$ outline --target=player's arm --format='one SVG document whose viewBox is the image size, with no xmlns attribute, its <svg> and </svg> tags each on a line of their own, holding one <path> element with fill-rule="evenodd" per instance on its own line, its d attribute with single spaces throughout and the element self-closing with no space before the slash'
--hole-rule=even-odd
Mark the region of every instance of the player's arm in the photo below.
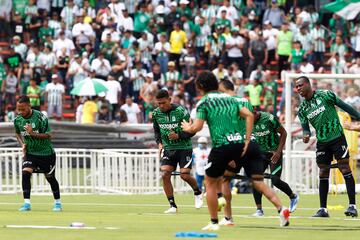
<svg viewBox="0 0 360 240">
<path fill-rule="evenodd" d="M 275 163 L 280 159 L 282 153 L 286 142 L 287 134 L 286 130 L 285 129 L 281 124 L 277 129 L 277 131 L 280 135 L 280 137 L 279 144 L 277 149 L 273 154 L 272 158 L 271 159 L 272 162 Z"/>
<path fill-rule="evenodd" d="M 183 130 L 178 133 L 173 133 L 174 137 L 177 137 L 173 139 L 181 139 L 185 140 L 190 138 L 194 136 L 196 134 L 194 133 L 187 132 Z M 190 115 L 187 111 L 186 109 L 185 111 L 185 115 L 183 119 L 184 120 L 188 122 L 190 119 Z M 170 138 L 170 135 L 169 134 L 169 138 L 172 139 L 174 138 Z"/>
<path fill-rule="evenodd" d="M 304 143 L 308 143 L 310 139 L 311 133 L 309 123 L 307 118 L 300 112 L 299 111 L 298 115 L 301 125 L 303 132 L 303 141 Z"/>
<path fill-rule="evenodd" d="M 153 118 L 153 126 L 155 138 L 156 143 L 159 145 L 161 144 L 162 146 L 162 141 L 161 137 L 160 128 L 155 118 Z"/>
<path fill-rule="evenodd" d="M 336 98 L 336 105 L 346 112 L 354 119 L 358 121 L 360 120 L 360 113 L 350 105 L 346 103 L 339 98 Z"/>
<path fill-rule="evenodd" d="M 24 127 L 24 128 L 28 133 L 31 137 L 39 139 L 51 139 L 52 137 L 51 129 L 50 128 L 48 122 L 48 120 L 44 115 L 41 120 L 39 130 L 38 132 L 34 132 L 32 127 L 30 124 L 26 124 Z"/>
<path fill-rule="evenodd" d="M 244 156 L 247 151 L 248 146 L 250 142 L 252 132 L 253 128 L 254 120 L 254 115 L 245 107 L 241 107 L 240 111 L 239 113 L 240 117 L 244 118 L 246 123 L 246 138 L 244 142 L 244 146 L 243 151 L 241 156 Z M 240 106 L 242 106 L 241 104 Z"/>
<path fill-rule="evenodd" d="M 17 122 L 15 118 L 14 125 L 15 131 L 15 135 L 17 139 L 17 140 L 21 146 L 22 148 L 23 154 L 26 154 L 26 143 L 25 145 L 24 140 L 21 134 L 21 132 L 17 124 Z"/>
<path fill-rule="evenodd" d="M 356 123 L 352 123 L 346 122 L 344 124 L 344 128 L 351 131 L 356 131 L 360 132 L 360 122 Z"/>
<path fill-rule="evenodd" d="M 203 127 L 205 121 L 197 118 L 193 123 L 191 120 L 188 123 L 185 119 L 181 124 L 183 131 L 193 135 L 200 131 Z"/>
</svg>

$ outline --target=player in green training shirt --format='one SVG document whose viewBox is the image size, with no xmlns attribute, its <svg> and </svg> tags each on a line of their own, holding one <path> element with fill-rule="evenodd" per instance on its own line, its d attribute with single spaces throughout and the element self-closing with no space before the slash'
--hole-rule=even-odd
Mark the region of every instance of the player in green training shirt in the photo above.
<svg viewBox="0 0 360 240">
<path fill-rule="evenodd" d="M 324 90 L 313 90 L 311 86 L 310 81 L 307 77 L 304 76 L 297 78 L 295 86 L 298 92 L 304 99 L 299 108 L 298 114 L 303 130 L 303 139 L 304 143 L 309 143 L 310 133 L 309 122 L 316 130 L 317 145 L 316 158 L 317 164 L 320 169 L 319 174 L 319 186 L 320 208 L 314 217 L 329 217 L 327 209 L 327 196 L 329 188 L 329 181 L 330 165 L 334 155 L 337 161 L 339 170 L 341 171 L 345 180 L 349 202 L 349 206 L 345 213 L 346 216 L 358 217 L 355 200 L 355 182 L 349 164 L 349 150 L 335 106 L 339 107 L 348 113 L 357 120 L 360 120 L 360 115 L 357 111 L 337 97 L 332 91 Z"/>
<path fill-rule="evenodd" d="M 250 140 L 254 120 L 253 115 L 248 109 L 243 107 L 235 98 L 227 94 L 218 92 L 218 82 L 214 74 L 209 71 L 204 71 L 198 75 L 195 83 L 197 88 L 202 96 L 203 96 L 197 105 L 197 115 L 194 124 L 183 120 L 182 127 L 184 132 L 195 133 L 201 130 L 205 122 L 208 124 L 213 146 L 208 159 L 208 163 L 205 168 L 206 172 L 205 180 L 206 182 L 208 210 L 212 221 L 202 230 L 219 230 L 218 217 L 217 187 L 230 161 L 235 161 L 236 165 L 244 168 L 247 175 L 251 178 L 253 186 L 260 192 L 261 192 L 275 205 L 280 215 L 280 226 L 289 226 L 289 209 L 282 207 L 280 200 L 272 189 L 263 182 L 263 178 L 262 159 L 258 145 Z M 243 136 L 239 116 L 246 119 L 246 137 Z"/>
<path fill-rule="evenodd" d="M 24 95 L 17 100 L 17 109 L 18 115 L 14 121 L 14 126 L 17 138 L 23 150 L 24 156 L 22 166 L 22 185 L 24 201 L 24 205 L 18 211 L 30 211 L 31 209 L 30 201 L 31 183 L 31 179 L 32 173 L 44 173 L 47 180 L 51 186 L 51 187 L 55 201 L 53 211 L 58 212 L 62 210 L 60 199 L 60 193 L 58 181 L 56 180 L 55 175 L 56 156 L 51 141 L 51 131 L 49 126 L 47 117 L 39 111 L 31 109 L 30 98 Z"/>
<path fill-rule="evenodd" d="M 158 144 L 160 153 L 164 151 L 161 161 L 161 167 L 164 191 L 170 204 L 170 208 L 163 213 L 170 214 L 177 212 L 177 206 L 174 199 L 173 187 L 171 181 L 171 175 L 172 171 L 176 170 L 177 165 L 179 164 L 180 170 L 180 177 L 190 185 L 194 191 L 195 199 L 195 208 L 199 209 L 203 206 L 202 193 L 197 184 L 195 178 L 190 175 L 190 173 L 192 166 L 192 146 L 191 137 L 195 134 L 190 134 L 182 130 L 181 123 L 184 120 L 188 121 L 190 117 L 189 113 L 183 106 L 171 104 L 171 99 L 167 91 L 161 88 L 156 95 L 156 100 L 158 107 L 153 112 L 152 117 L 156 143 Z"/>
<path fill-rule="evenodd" d="M 271 114 L 266 112 L 257 111 L 253 113 L 255 118 L 254 124 L 253 133 L 255 140 L 259 145 L 262 152 L 264 156 L 264 171 L 270 166 L 271 181 L 273 185 L 289 196 L 290 200 L 290 212 L 294 212 L 297 206 L 299 198 L 296 194 L 294 194 L 289 185 L 285 182 L 281 180 L 282 166 L 283 159 L 282 154 L 285 144 L 287 135 L 286 131 L 279 121 L 275 116 Z M 257 207 L 257 211 L 252 216 L 263 216 L 264 214 L 262 207 L 262 201 L 261 203 L 262 194 L 254 190 L 253 193 L 254 199 Z"/>
<path fill-rule="evenodd" d="M 231 205 L 232 195 L 230 185 L 230 183 L 233 178 L 240 170 L 242 166 L 237 166 L 235 162 L 231 161 L 227 167 L 222 180 L 221 185 L 218 189 L 218 197 L 222 195 L 225 199 L 225 205 L 221 197 L 218 200 L 219 204 L 218 209 L 220 211 L 222 206 L 224 206 L 224 213 L 225 217 L 220 221 L 219 220 L 219 225 L 233 226 L 232 210 Z M 227 94 L 235 98 L 242 106 L 246 108 L 251 112 L 253 112 L 253 108 L 251 104 L 247 99 L 236 96 L 234 85 L 230 80 L 225 79 L 219 82 L 219 91 Z M 239 117 L 241 133 L 242 136 L 246 137 L 246 124 L 244 118 Z"/>
</svg>

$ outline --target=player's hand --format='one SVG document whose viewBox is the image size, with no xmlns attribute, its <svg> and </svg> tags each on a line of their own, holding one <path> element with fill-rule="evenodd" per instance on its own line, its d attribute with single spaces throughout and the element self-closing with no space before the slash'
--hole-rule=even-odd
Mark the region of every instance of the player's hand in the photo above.
<svg viewBox="0 0 360 240">
<path fill-rule="evenodd" d="M 181 124 L 183 131 L 190 132 L 191 132 L 190 129 L 191 131 L 192 120 L 190 119 L 188 123 L 186 120 L 183 120 Z"/>
<path fill-rule="evenodd" d="M 310 139 L 310 135 L 304 135 L 303 137 L 303 141 L 304 143 L 308 143 Z"/>
<path fill-rule="evenodd" d="M 169 135 L 168 136 L 169 139 L 171 140 L 175 140 L 179 139 L 179 135 L 176 133 L 172 131 L 171 131 Z"/>
<path fill-rule="evenodd" d="M 344 129 L 349 130 L 353 130 L 352 125 L 350 122 L 346 121 L 345 123 L 344 121 L 343 127 Z"/>
<path fill-rule="evenodd" d="M 246 153 L 250 142 L 250 140 L 245 140 L 242 154 L 241 155 L 242 158 Z"/>
<path fill-rule="evenodd" d="M 33 129 L 31 125 L 28 123 L 24 126 L 24 130 L 31 135 L 33 133 Z"/>
<path fill-rule="evenodd" d="M 236 168 L 236 164 L 234 160 L 232 160 L 227 164 L 232 168 Z"/>
<path fill-rule="evenodd" d="M 281 153 L 282 152 L 276 151 L 274 152 L 273 153 L 273 154 L 271 158 L 271 162 L 272 164 L 276 164 L 280 158 L 281 157 Z"/>
</svg>

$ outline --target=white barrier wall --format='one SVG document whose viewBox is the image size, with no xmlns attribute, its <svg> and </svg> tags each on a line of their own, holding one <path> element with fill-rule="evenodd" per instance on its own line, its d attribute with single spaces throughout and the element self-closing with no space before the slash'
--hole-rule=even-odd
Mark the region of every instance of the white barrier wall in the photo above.
<svg viewBox="0 0 360 240">
<path fill-rule="evenodd" d="M 160 173 L 160 165 L 157 149 L 129 150 L 98 150 L 76 149 L 56 149 L 57 159 L 56 175 L 59 181 L 62 193 L 77 194 L 155 194 L 163 192 Z M 315 193 L 318 189 L 318 170 L 315 160 L 315 152 L 311 151 L 292 151 L 287 173 L 283 168 L 283 178 L 288 180 L 289 184 L 296 192 L 307 193 Z M 21 163 L 22 153 L 20 149 L 0 148 L 0 193 L 21 193 Z M 37 194 L 47 193 L 51 191 L 50 188 L 42 174 L 33 174 L 32 183 L 32 193 Z M 179 176 L 172 177 L 176 192 L 191 191 L 190 187 L 181 180 Z"/>
</svg>

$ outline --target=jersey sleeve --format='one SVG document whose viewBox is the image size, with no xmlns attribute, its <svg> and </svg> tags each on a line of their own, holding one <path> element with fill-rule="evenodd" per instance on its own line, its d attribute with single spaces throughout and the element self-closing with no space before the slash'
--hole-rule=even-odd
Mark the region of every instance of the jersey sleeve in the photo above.
<svg viewBox="0 0 360 240">
<path fill-rule="evenodd" d="M 40 122 L 39 133 L 42 133 L 47 134 L 51 132 L 51 129 L 48 122 L 48 118 L 44 115 L 43 114 L 40 118 Z"/>
<path fill-rule="evenodd" d="M 14 127 L 16 134 L 20 134 L 21 133 L 20 129 L 18 125 L 18 122 L 15 118 L 14 123 Z"/>
<path fill-rule="evenodd" d="M 309 125 L 309 121 L 308 120 L 304 114 L 301 110 L 301 108 L 298 113 L 298 115 L 303 131 L 304 136 L 305 134 L 309 134 L 310 135 L 311 133 Z"/>
<path fill-rule="evenodd" d="M 339 98 L 337 97 L 333 91 L 331 91 L 329 90 L 325 92 L 325 98 L 326 102 L 330 104 L 335 105 L 339 102 Z"/>
<path fill-rule="evenodd" d="M 156 115 L 157 116 L 155 112 L 153 112 L 153 126 L 155 138 L 156 143 L 158 144 L 162 143 L 161 135 L 160 130 L 160 128 L 156 119 Z"/>
<path fill-rule="evenodd" d="M 205 108 L 205 104 L 203 103 L 202 103 L 198 105 L 196 109 L 196 118 L 203 120 L 205 120 L 206 122 L 207 118 L 207 113 Z"/>
<path fill-rule="evenodd" d="M 273 129 L 278 129 L 281 125 L 279 121 L 274 115 L 270 114 L 269 115 L 269 120 L 271 123 L 273 127 Z"/>
</svg>

